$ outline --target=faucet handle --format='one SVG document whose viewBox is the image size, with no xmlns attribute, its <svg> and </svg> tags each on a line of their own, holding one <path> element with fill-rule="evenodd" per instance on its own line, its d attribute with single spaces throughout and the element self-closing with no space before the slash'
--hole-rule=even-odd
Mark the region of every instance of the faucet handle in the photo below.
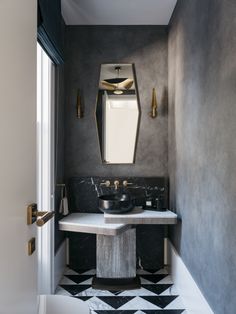
<svg viewBox="0 0 236 314">
<path fill-rule="evenodd" d="M 126 187 L 129 185 L 133 185 L 133 183 L 131 183 L 126 180 L 123 181 L 123 186 Z"/>
<path fill-rule="evenodd" d="M 111 183 L 109 180 L 105 180 L 107 181 L 100 183 L 100 185 L 106 185 L 104 186 L 109 187 Z"/>
<path fill-rule="evenodd" d="M 119 181 L 117 180 L 115 180 L 114 183 L 115 190 L 117 190 L 119 186 Z"/>
</svg>

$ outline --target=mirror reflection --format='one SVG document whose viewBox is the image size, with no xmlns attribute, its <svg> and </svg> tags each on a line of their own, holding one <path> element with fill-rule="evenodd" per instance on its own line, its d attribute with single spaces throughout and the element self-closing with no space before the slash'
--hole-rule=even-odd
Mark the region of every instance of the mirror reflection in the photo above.
<svg viewBox="0 0 236 314">
<path fill-rule="evenodd" d="M 101 66 L 98 92 L 96 110 L 96 116 L 99 141 L 101 152 L 102 162 L 109 164 L 129 164 L 134 163 L 140 112 L 140 108 L 137 93 L 137 87 L 134 72 L 134 64 L 102 64 Z"/>
</svg>

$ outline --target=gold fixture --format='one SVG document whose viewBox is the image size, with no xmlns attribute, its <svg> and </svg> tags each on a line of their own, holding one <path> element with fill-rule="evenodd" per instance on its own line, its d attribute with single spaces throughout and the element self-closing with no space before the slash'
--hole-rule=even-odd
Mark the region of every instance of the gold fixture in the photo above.
<svg viewBox="0 0 236 314">
<path fill-rule="evenodd" d="M 41 226 L 40 227 L 44 225 L 47 222 L 54 217 L 54 212 L 43 211 L 39 211 L 37 214 L 37 217 L 41 217 L 40 218 L 36 220 L 36 222 L 37 226 Z"/>
<path fill-rule="evenodd" d="M 76 107 L 77 111 L 77 118 L 79 119 L 83 118 L 84 114 L 82 106 L 81 98 L 81 94 L 79 89 L 78 88 L 77 95 L 77 103 Z"/>
<path fill-rule="evenodd" d="M 117 73 L 117 78 L 115 79 L 106 79 L 102 81 L 101 80 L 101 84 L 107 89 L 105 90 L 109 90 L 113 91 L 114 94 L 119 95 L 123 94 L 123 90 L 128 90 L 132 87 L 134 80 L 129 78 L 123 78 L 125 79 L 120 78 L 120 76 L 121 66 L 117 66 L 116 65 L 115 70 Z"/>
<path fill-rule="evenodd" d="M 123 181 L 123 186 L 126 187 L 129 185 L 132 185 L 134 183 L 130 183 L 126 180 Z"/>
<path fill-rule="evenodd" d="M 125 89 L 127 90 L 131 88 L 133 84 L 133 80 L 128 78 L 127 79 L 120 83 L 110 83 L 106 81 L 105 80 L 101 82 L 104 87 L 106 87 L 107 90 L 111 90 L 114 91 L 115 94 L 122 94 L 123 92 L 123 91 L 119 89 Z"/>
<path fill-rule="evenodd" d="M 28 254 L 29 256 L 32 255 L 35 250 L 36 246 L 35 241 L 36 243 L 36 240 L 34 236 L 33 238 L 31 238 L 28 242 Z"/>
<path fill-rule="evenodd" d="M 117 190 L 119 186 L 119 181 L 117 180 L 115 180 L 114 183 L 115 190 Z"/>
<path fill-rule="evenodd" d="M 156 118 L 158 114 L 157 109 L 158 105 L 157 102 L 156 91 L 154 87 L 152 93 L 152 97 L 151 110 L 150 115 L 152 118 Z"/>
<path fill-rule="evenodd" d="M 37 226 L 42 226 L 48 221 L 53 218 L 54 214 L 54 212 L 52 211 L 38 211 L 37 206 L 37 204 L 33 203 L 34 204 L 30 204 L 27 208 L 27 225 L 34 224 L 32 223 L 36 222 Z M 38 218 L 39 217 L 41 218 Z"/>
<path fill-rule="evenodd" d="M 111 184 L 109 180 L 105 180 L 107 181 L 100 183 L 100 185 L 105 185 L 107 187 L 111 186 L 109 185 Z"/>
</svg>

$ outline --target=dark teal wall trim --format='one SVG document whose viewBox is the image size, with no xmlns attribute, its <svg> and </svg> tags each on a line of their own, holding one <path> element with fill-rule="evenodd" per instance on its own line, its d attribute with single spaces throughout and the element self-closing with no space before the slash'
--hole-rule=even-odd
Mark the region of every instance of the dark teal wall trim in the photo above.
<svg viewBox="0 0 236 314">
<path fill-rule="evenodd" d="M 64 41 L 61 12 L 61 7 L 60 0 L 38 0 L 38 40 L 47 53 L 53 61 L 57 64 L 63 63 L 63 56 L 64 50 L 63 52 Z"/>
<path fill-rule="evenodd" d="M 63 57 L 60 52 L 51 40 L 46 31 L 43 25 L 42 25 L 38 27 L 37 37 L 38 41 L 55 64 L 60 64 L 64 63 Z"/>
</svg>

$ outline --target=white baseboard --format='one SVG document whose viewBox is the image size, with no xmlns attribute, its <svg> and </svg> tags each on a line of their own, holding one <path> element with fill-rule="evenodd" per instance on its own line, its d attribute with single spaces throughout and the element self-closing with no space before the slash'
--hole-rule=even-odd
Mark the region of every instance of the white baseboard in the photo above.
<svg viewBox="0 0 236 314">
<path fill-rule="evenodd" d="M 182 298 L 184 305 L 188 314 L 214 314 L 206 300 L 202 294 L 196 283 L 187 268 L 179 255 L 170 241 L 171 240 L 167 240 L 167 262 L 170 266 L 170 270 L 173 281 L 176 288 L 179 294 Z"/>
<path fill-rule="evenodd" d="M 64 271 L 66 267 L 67 259 L 67 243 L 66 239 L 65 239 L 58 250 L 57 250 L 56 254 L 54 258 L 54 291 L 55 291 L 63 275 Z"/>
</svg>

